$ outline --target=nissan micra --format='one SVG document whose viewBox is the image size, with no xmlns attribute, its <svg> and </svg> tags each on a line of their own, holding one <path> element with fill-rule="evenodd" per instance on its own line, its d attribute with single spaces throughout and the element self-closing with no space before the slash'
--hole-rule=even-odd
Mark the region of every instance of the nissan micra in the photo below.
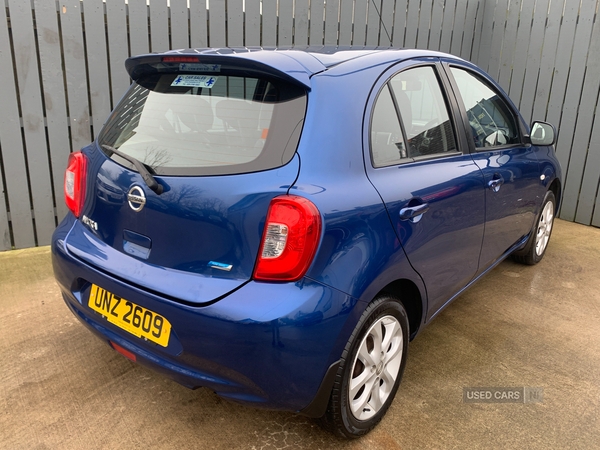
<svg viewBox="0 0 600 450">
<path fill-rule="evenodd" d="M 257 407 L 296 412 L 315 418 L 341 437 L 357 437 L 370 431 L 382 418 L 395 397 L 405 367 L 408 344 L 453 299 L 510 255 L 527 264 L 536 264 L 545 254 L 561 194 L 561 170 L 554 153 L 555 129 L 544 121 L 527 125 L 511 101 L 490 77 L 471 63 L 450 55 L 423 50 L 321 48 L 298 50 L 245 48 L 181 50 L 128 58 L 126 68 L 133 81 L 92 144 L 70 155 L 65 176 L 65 196 L 70 212 L 54 232 L 52 247 L 54 272 L 67 306 L 86 327 L 125 357 L 158 371 L 189 388 L 205 387 L 230 400 Z"/>
</svg>

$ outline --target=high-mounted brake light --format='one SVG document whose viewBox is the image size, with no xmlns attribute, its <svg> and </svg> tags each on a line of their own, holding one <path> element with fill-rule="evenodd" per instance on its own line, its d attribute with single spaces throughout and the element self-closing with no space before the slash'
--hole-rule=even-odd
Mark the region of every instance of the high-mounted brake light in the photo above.
<svg viewBox="0 0 600 450">
<path fill-rule="evenodd" d="M 321 217 L 319 211 L 313 203 L 302 197 L 291 195 L 284 195 L 275 198 L 271 201 L 263 234 L 262 244 L 258 256 L 253 276 L 255 280 L 274 281 L 295 281 L 303 277 L 313 260 L 321 236 Z"/>
<path fill-rule="evenodd" d="M 80 151 L 70 154 L 69 156 L 67 168 L 65 174 L 64 188 L 65 194 L 65 201 L 67 206 L 77 218 L 79 217 L 85 201 L 87 157 Z"/>
<path fill-rule="evenodd" d="M 166 57 L 162 57 L 162 61 L 165 62 L 197 62 L 199 61 L 197 57 L 187 56 L 164 56 Z"/>
</svg>

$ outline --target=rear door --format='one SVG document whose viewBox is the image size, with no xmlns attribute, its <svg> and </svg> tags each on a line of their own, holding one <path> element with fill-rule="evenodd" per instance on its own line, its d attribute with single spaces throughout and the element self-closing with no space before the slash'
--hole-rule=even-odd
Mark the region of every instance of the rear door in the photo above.
<svg viewBox="0 0 600 450">
<path fill-rule="evenodd" d="M 484 175 L 486 188 L 486 225 L 479 270 L 481 272 L 488 268 L 530 233 L 537 210 L 545 193 L 540 182 L 540 171 L 538 161 L 530 146 L 523 143 L 523 134 L 518 115 L 503 94 L 487 77 L 462 64 L 454 63 L 447 67 L 463 114 L 467 123 L 467 135 L 470 137 L 474 160 Z"/>
<path fill-rule="evenodd" d="M 454 105 L 445 92 L 445 87 L 437 60 L 424 60 L 396 66 L 396 74 L 390 72 L 388 81 L 377 85 L 378 92 L 372 111 L 369 135 L 370 160 L 366 163 L 368 177 L 380 194 L 387 208 L 389 216 L 411 264 L 424 280 L 427 289 L 429 318 L 472 279 L 477 271 L 484 229 L 484 200 L 483 177 L 468 151 L 464 134 L 456 133 L 458 121 L 453 112 Z"/>
<path fill-rule="evenodd" d="M 270 201 L 276 195 L 284 194 L 297 177 L 300 162 L 295 154 L 307 104 L 305 88 L 275 78 L 229 73 L 170 72 L 148 75 L 136 81 L 108 119 L 94 147 L 88 151 L 88 187 L 82 221 L 70 235 L 67 244 L 74 253 L 112 274 L 149 289 L 193 303 L 210 301 L 229 292 L 251 278 Z M 165 191 L 158 194 L 149 188 L 131 162 L 111 152 L 110 147 L 143 162 Z"/>
</svg>

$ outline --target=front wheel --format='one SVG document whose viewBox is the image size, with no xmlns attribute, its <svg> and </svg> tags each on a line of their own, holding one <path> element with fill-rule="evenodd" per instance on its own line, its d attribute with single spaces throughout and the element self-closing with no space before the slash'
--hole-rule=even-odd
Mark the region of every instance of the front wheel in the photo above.
<svg viewBox="0 0 600 450">
<path fill-rule="evenodd" d="M 552 191 L 548 191 L 545 196 L 540 213 L 537 219 L 536 227 L 530 236 L 525 248 L 519 252 L 514 252 L 513 257 L 515 260 L 524 264 L 533 265 L 538 263 L 543 257 L 547 248 L 553 227 L 556 208 L 556 200 Z"/>
<path fill-rule="evenodd" d="M 409 329 L 407 314 L 402 304 L 393 297 L 386 295 L 377 298 L 369 305 L 362 315 L 344 350 L 326 413 L 321 422 L 328 429 L 341 437 L 356 438 L 369 432 L 382 419 L 394 398 L 404 370 L 407 356 Z"/>
</svg>

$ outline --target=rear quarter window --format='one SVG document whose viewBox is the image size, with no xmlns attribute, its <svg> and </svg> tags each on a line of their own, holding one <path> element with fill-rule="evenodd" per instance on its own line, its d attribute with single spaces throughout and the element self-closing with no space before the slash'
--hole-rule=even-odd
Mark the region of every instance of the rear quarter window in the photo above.
<svg viewBox="0 0 600 450">
<path fill-rule="evenodd" d="M 286 164 L 293 158 L 299 139 L 306 109 L 306 91 L 302 88 L 283 81 L 230 75 L 165 73 L 146 76 L 136 81 L 111 114 L 98 139 L 100 145 L 106 144 L 132 156 L 153 169 L 158 175 L 211 175 L 247 173 L 275 168 Z M 128 166 L 132 165 L 116 155 L 112 155 L 118 162 Z"/>
</svg>

